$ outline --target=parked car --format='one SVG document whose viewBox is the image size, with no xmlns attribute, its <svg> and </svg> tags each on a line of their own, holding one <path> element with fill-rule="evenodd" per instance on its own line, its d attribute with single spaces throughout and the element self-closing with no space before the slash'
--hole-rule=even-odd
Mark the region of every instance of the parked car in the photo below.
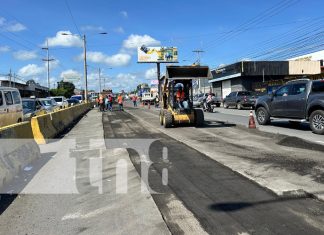
<svg viewBox="0 0 324 235">
<path fill-rule="evenodd" d="M 79 103 L 83 103 L 84 101 L 83 96 L 81 95 L 73 95 L 73 97 L 72 95 L 70 99 L 75 99 L 79 101 Z"/>
<path fill-rule="evenodd" d="M 0 87 L 0 127 L 1 127 L 17 123 L 23 121 L 23 113 L 21 97 L 19 92 L 18 89 L 14 88 L 4 87 Z"/>
<path fill-rule="evenodd" d="M 44 104 L 38 99 L 36 98 L 23 98 L 22 100 L 22 104 L 24 117 L 24 121 L 29 121 L 32 117 L 40 115 L 48 113 L 47 112 L 47 111 Z"/>
<path fill-rule="evenodd" d="M 291 81 L 282 86 L 270 95 L 259 97 L 257 100 L 255 109 L 257 122 L 261 125 L 265 125 L 270 123 L 271 117 L 279 118 L 283 118 L 295 121 L 309 121 L 311 130 L 317 134 L 324 134 L 324 80 L 313 81 L 308 79 L 300 79 Z"/>
<path fill-rule="evenodd" d="M 68 107 L 68 103 L 65 97 L 63 96 L 56 96 L 54 97 L 49 97 L 47 98 L 51 98 L 55 100 L 61 109 L 66 108 Z"/>
<path fill-rule="evenodd" d="M 69 105 L 69 107 L 79 104 L 80 102 L 78 99 L 70 98 L 71 99 L 67 99 L 67 101 Z"/>
<path fill-rule="evenodd" d="M 47 113 L 58 111 L 60 108 L 60 107 L 54 99 L 48 98 L 40 98 L 39 100 L 42 104 L 46 110 Z"/>
<path fill-rule="evenodd" d="M 223 103 L 224 108 L 235 107 L 238 109 L 249 108 L 250 108 L 254 109 L 257 96 L 252 92 L 248 91 L 234 91 L 236 92 L 231 92 L 229 95 L 224 98 Z"/>
</svg>

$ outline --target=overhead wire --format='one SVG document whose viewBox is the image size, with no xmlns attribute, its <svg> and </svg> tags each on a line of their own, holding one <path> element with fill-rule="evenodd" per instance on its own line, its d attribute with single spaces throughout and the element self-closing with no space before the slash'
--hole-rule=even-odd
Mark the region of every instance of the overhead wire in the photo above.
<svg viewBox="0 0 324 235">
<path fill-rule="evenodd" d="M 278 14 L 289 7 L 297 3 L 300 0 L 285 0 L 283 1 L 282 1 L 278 4 L 276 4 L 269 8 L 263 11 L 254 17 L 244 22 L 228 32 L 228 33 L 214 39 L 209 42 L 204 46 L 203 50 L 214 48 L 212 47 L 218 46 L 223 43 L 227 40 L 227 41 L 245 31 L 238 31 L 242 29 L 246 29 L 246 28 L 252 25 L 257 25 L 263 22 L 269 18 L 274 16 Z"/>
<path fill-rule="evenodd" d="M 80 37 L 82 37 L 81 33 L 77 25 L 74 17 L 70 8 L 69 3 L 68 5 L 68 0 L 65 0 L 65 3 L 69 13 L 71 17 L 73 23 Z"/>
</svg>

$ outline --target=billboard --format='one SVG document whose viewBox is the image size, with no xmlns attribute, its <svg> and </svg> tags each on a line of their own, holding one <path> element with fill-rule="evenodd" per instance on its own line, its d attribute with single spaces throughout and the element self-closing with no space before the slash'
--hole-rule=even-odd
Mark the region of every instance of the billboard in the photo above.
<svg viewBox="0 0 324 235">
<path fill-rule="evenodd" d="M 178 61 L 178 51 L 176 47 L 147 47 L 143 45 L 144 46 L 138 47 L 138 62 L 141 63 L 177 63 Z"/>
</svg>

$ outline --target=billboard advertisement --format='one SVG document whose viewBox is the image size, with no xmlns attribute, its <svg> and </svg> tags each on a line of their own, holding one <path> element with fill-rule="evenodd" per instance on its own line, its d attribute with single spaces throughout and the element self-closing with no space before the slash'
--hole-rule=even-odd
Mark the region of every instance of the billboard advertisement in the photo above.
<svg viewBox="0 0 324 235">
<path fill-rule="evenodd" d="M 144 46 L 138 47 L 138 62 L 141 63 L 177 63 L 178 61 L 178 51 L 176 47 L 147 47 L 143 45 Z"/>
</svg>

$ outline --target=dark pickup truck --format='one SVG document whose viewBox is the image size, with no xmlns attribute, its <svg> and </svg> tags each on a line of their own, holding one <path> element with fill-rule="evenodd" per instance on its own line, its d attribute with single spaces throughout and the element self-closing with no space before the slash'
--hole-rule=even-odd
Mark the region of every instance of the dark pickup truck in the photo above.
<svg viewBox="0 0 324 235">
<path fill-rule="evenodd" d="M 273 92 L 271 95 L 259 97 L 256 102 L 255 109 L 257 122 L 261 125 L 265 125 L 270 123 L 270 117 L 289 119 L 295 121 L 309 121 L 311 130 L 317 134 L 324 134 L 324 80 L 318 80 L 314 81 L 307 79 L 299 79 L 297 80 L 290 81 Z"/>
<path fill-rule="evenodd" d="M 244 107 L 254 108 L 255 103 L 256 99 L 252 92 L 248 91 L 234 91 L 236 92 L 231 92 L 229 95 L 224 98 L 223 103 L 224 108 L 227 108 L 231 106 L 236 108 L 239 109 L 246 108 Z"/>
</svg>

